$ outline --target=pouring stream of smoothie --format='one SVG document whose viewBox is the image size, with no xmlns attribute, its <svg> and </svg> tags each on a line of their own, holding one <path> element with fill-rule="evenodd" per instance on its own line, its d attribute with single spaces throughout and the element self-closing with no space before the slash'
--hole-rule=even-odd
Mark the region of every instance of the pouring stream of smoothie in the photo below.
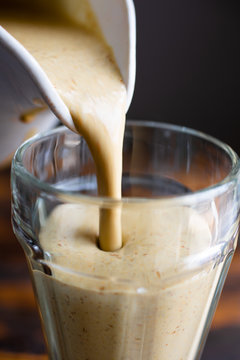
<svg viewBox="0 0 240 360">
<path fill-rule="evenodd" d="M 123 136 L 125 124 L 126 96 L 126 89 L 115 61 L 111 50 L 105 42 L 93 14 L 91 19 L 92 27 L 91 31 L 77 25 L 72 24 L 63 19 L 58 20 L 50 18 L 41 19 L 31 14 L 31 19 L 23 14 L 6 16 L 1 15 L 1 25 L 23 45 L 36 59 L 43 68 L 70 111 L 77 131 L 85 138 L 95 161 L 99 195 L 116 199 L 121 199 L 122 151 Z M 122 247 L 121 222 L 121 209 L 116 204 L 115 208 L 100 211 L 99 245 L 101 249 L 107 251 L 113 251 Z"/>
</svg>

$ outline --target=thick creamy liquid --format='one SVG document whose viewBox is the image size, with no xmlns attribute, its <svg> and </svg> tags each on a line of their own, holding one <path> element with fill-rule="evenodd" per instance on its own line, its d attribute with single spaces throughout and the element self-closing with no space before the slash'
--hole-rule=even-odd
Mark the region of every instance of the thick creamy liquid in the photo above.
<svg viewBox="0 0 240 360">
<path fill-rule="evenodd" d="M 52 212 L 40 234 L 41 247 L 48 253 L 48 264 L 52 272 L 52 276 L 46 275 L 39 269 L 34 270 L 34 277 L 37 285 L 36 289 L 45 324 L 49 324 L 46 330 L 49 338 L 54 337 L 50 354 L 58 353 L 57 359 L 72 360 L 86 359 L 97 360 L 193 360 L 195 356 L 222 264 L 214 268 L 210 263 L 182 277 L 182 260 L 190 254 L 194 255 L 209 247 L 211 243 L 211 236 L 207 222 L 192 209 L 181 207 L 162 208 L 158 206 L 152 207 L 122 206 L 123 247 L 115 252 L 103 252 L 96 247 L 95 238 L 98 231 L 98 211 L 96 207 L 85 204 L 79 205 L 61 205 Z M 71 272 L 66 271 L 70 264 Z"/>
<path fill-rule="evenodd" d="M 22 44 L 36 59 L 43 68 L 70 111 L 78 132 L 83 135 L 87 142 L 95 161 L 98 184 L 98 192 L 100 196 L 108 196 L 117 199 L 121 198 L 122 148 L 123 137 L 125 122 L 126 98 L 126 89 L 123 83 L 118 69 L 113 59 L 112 53 L 96 29 L 96 25 L 93 32 L 64 22 L 44 21 L 37 19 L 28 20 L 24 17 L 0 16 L 0 24 Z M 101 210 L 99 235 L 100 247 L 104 250 L 116 250 L 122 246 L 122 242 L 120 218 L 121 212 L 117 206 L 114 210 Z"/>
<path fill-rule="evenodd" d="M 100 217 L 97 208 L 83 205 L 79 206 L 69 205 L 57 207 L 50 216 L 41 232 L 39 241 L 48 258 L 51 275 L 47 275 L 40 264 L 33 261 L 35 285 L 49 343 L 51 359 L 72 360 L 88 359 L 94 360 L 192 360 L 195 355 L 220 269 L 207 266 L 194 272 L 186 278 L 180 277 L 181 261 L 187 255 L 196 253 L 210 246 L 211 234 L 205 221 L 191 209 L 183 208 L 160 209 L 154 208 L 123 207 L 122 214 L 119 208 L 101 212 Z M 27 48 L 38 61 L 45 71 L 70 110 L 78 130 L 86 139 L 96 162 L 99 194 L 120 199 L 121 193 L 122 146 L 126 91 L 110 51 L 100 37 L 83 29 L 71 26 L 67 27 L 54 23 L 1 18 L 1 24 Z M 100 232 L 100 246 L 105 250 L 121 249 L 114 252 L 101 251 L 96 245 L 96 238 Z"/>
</svg>

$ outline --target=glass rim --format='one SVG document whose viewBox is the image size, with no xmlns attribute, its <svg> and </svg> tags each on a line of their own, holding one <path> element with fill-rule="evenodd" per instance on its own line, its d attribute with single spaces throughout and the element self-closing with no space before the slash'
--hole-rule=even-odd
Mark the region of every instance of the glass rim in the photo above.
<svg viewBox="0 0 240 360">
<path fill-rule="evenodd" d="M 179 202 L 182 204 L 190 205 L 194 202 L 198 201 L 202 201 L 207 198 L 215 197 L 225 192 L 229 185 L 237 182 L 240 166 L 240 162 L 237 154 L 230 146 L 214 137 L 188 127 L 154 121 L 142 120 L 128 120 L 127 118 L 126 125 L 141 127 L 155 128 L 174 131 L 187 134 L 207 141 L 213 144 L 223 151 L 229 158 L 231 162 L 231 169 L 226 177 L 216 184 L 192 192 L 188 194 L 175 195 L 170 197 L 158 197 L 154 198 L 134 197 L 124 197 L 120 199 L 113 199 L 108 197 L 104 197 L 81 194 L 82 193 L 77 194 L 68 190 L 59 189 L 48 183 L 40 180 L 29 172 L 27 170 L 23 165 L 22 160 L 25 153 L 31 145 L 37 141 L 57 133 L 68 132 L 72 132 L 67 127 L 62 126 L 43 132 L 39 133 L 22 143 L 15 152 L 12 162 L 12 168 L 18 177 L 20 177 L 36 188 L 42 191 L 58 198 L 65 202 L 70 202 L 75 203 L 84 202 L 94 204 L 101 206 L 114 206 L 124 203 L 138 205 L 142 204 L 147 205 L 156 204 L 156 202 L 160 202 L 166 205 L 176 204 Z"/>
</svg>

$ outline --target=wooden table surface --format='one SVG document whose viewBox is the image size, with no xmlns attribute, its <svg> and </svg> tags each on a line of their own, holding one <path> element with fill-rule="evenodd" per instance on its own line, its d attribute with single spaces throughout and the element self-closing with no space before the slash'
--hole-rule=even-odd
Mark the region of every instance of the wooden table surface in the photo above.
<svg viewBox="0 0 240 360">
<path fill-rule="evenodd" d="M 29 278 L 28 271 L 23 253 L 11 229 L 10 212 L 10 198 L 9 169 L 0 171 L 0 360 L 46 360 L 45 348 L 38 315 Z M 202 360 L 240 360 L 240 354 L 240 252 L 237 251 L 233 260 L 228 276 L 214 319 L 202 358 Z"/>
</svg>

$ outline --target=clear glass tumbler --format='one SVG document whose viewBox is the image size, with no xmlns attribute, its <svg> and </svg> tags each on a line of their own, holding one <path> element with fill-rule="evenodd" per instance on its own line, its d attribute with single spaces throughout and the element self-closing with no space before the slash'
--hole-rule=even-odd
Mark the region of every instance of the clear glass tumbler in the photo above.
<svg viewBox="0 0 240 360">
<path fill-rule="evenodd" d="M 129 121 L 126 127 L 123 154 L 122 201 L 98 197 L 94 163 L 85 140 L 80 136 L 62 127 L 28 140 L 16 152 L 12 166 L 12 205 L 13 227 L 26 255 L 41 316 L 50 360 L 177 360 L 192 360 L 199 359 L 236 245 L 239 225 L 239 161 L 237 155 L 226 145 L 211 137 L 190 129 L 160 123 Z M 120 208 L 123 245 L 117 252 L 105 252 L 99 249 L 97 240 L 98 236 L 99 214 L 102 209 L 112 211 Z"/>
</svg>

